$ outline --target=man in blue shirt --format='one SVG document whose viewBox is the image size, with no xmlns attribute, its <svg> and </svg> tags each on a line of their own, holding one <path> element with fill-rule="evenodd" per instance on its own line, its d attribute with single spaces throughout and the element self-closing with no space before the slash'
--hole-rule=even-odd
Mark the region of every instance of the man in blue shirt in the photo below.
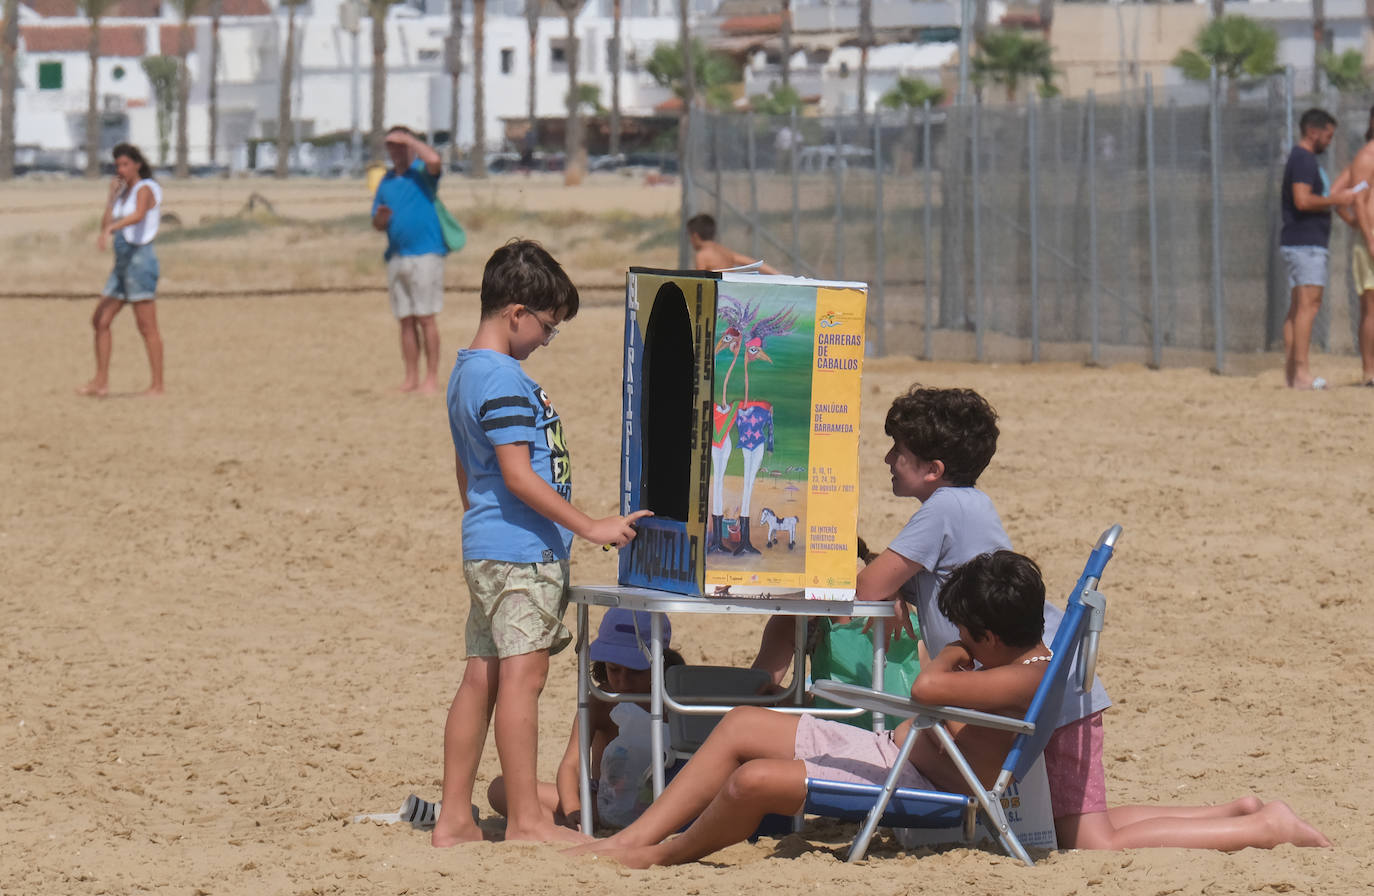
<svg viewBox="0 0 1374 896">
<path fill-rule="evenodd" d="M 1326 385 L 1324 378 L 1312 376 L 1308 362 L 1310 339 L 1314 321 L 1320 308 L 1327 277 L 1331 209 L 1351 202 L 1354 196 L 1348 188 L 1331 193 L 1329 179 L 1316 158 L 1331 144 L 1336 126 L 1335 118 L 1322 109 L 1313 108 L 1306 111 L 1300 119 L 1301 138 L 1291 151 L 1284 172 L 1281 190 L 1282 224 L 1280 251 L 1289 273 L 1290 306 L 1283 329 L 1285 348 L 1285 379 L 1288 387 L 1298 389 L 1323 389 Z"/>
<path fill-rule="evenodd" d="M 393 312 L 399 321 L 405 374 L 401 392 L 436 393 L 440 343 L 437 316 L 443 305 L 443 264 L 447 249 L 435 208 L 438 180 L 443 169 L 439 154 L 408 128 L 397 125 L 386 134 L 385 145 L 393 165 L 378 186 L 372 208 L 372 225 L 387 234 L 386 258 L 389 295 Z M 425 379 L 420 380 L 419 359 L 422 345 L 426 361 Z"/>
</svg>

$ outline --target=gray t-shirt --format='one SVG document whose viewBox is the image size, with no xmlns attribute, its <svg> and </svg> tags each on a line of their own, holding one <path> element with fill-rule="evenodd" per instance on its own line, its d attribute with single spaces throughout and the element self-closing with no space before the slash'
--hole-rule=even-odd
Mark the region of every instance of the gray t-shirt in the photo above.
<svg viewBox="0 0 1374 896">
<path fill-rule="evenodd" d="M 939 612 L 937 600 L 940 589 L 955 568 L 983 553 L 1013 549 L 990 497 L 974 487 L 947 487 L 939 489 L 926 500 L 888 547 L 899 555 L 922 566 L 922 570 L 902 585 L 899 590 L 906 601 L 916 607 L 921 636 L 931 657 L 935 656 L 951 642 L 958 639 L 958 628 Z M 1095 679 L 1092 690 L 1086 693 L 1072 685 L 1066 690 L 1064 706 L 1056 723 L 1057 728 L 1112 705 L 1099 680 Z M 1051 644 L 1063 616 L 1062 610 L 1046 600 L 1044 641 Z M 1071 682 L 1078 676 L 1071 672 Z"/>
</svg>

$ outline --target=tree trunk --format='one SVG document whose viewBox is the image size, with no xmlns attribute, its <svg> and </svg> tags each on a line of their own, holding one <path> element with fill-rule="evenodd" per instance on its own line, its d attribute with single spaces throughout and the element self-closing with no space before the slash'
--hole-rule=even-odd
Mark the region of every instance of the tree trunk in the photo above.
<svg viewBox="0 0 1374 896">
<path fill-rule="evenodd" d="M 860 0 L 858 11 L 858 37 L 860 49 L 860 60 L 858 78 L 857 117 L 859 137 L 862 141 L 865 130 L 869 51 L 874 42 L 874 36 L 872 22 L 872 0 Z"/>
<path fill-rule="evenodd" d="M 791 45 L 792 26 L 791 13 L 791 0 L 781 0 L 781 85 L 784 90 L 790 87 L 790 58 L 792 54 Z"/>
<path fill-rule="evenodd" d="M 451 49 L 450 58 L 445 60 L 449 70 L 451 94 L 450 101 L 450 139 L 448 149 L 448 160 L 451 168 L 459 160 L 460 104 L 461 76 L 461 47 L 463 34 L 462 11 L 462 0 L 450 0 L 450 24 L 449 45 Z"/>
<path fill-rule="evenodd" d="M 983 38 L 987 30 L 988 24 L 988 0 L 974 0 L 974 11 L 973 34 L 974 42 L 977 43 Z"/>
<path fill-rule="evenodd" d="M 218 98 L 217 94 L 220 45 L 220 27 L 223 9 L 223 0 L 211 0 L 211 31 L 209 67 L 208 98 L 208 149 L 209 163 L 213 167 L 217 161 L 218 125 Z"/>
<path fill-rule="evenodd" d="M 371 132 L 369 136 L 369 155 L 374 162 L 381 162 L 385 160 L 384 146 L 385 127 L 384 123 L 386 74 L 385 69 L 386 35 L 386 14 L 388 7 L 386 0 L 372 0 L 371 6 L 372 28 L 372 50 L 373 56 L 371 78 Z"/>
<path fill-rule="evenodd" d="M 283 179 L 288 176 L 290 151 L 293 140 L 293 127 L 291 103 L 291 91 L 294 66 L 295 36 L 295 5 L 289 2 L 285 4 L 287 9 L 287 34 L 279 86 L 278 132 L 276 142 L 276 156 L 275 178 Z"/>
<path fill-rule="evenodd" d="M 1038 15 L 1041 27 L 1046 41 L 1049 41 L 1054 15 L 1054 0 L 1039 0 L 1038 9 Z"/>
<path fill-rule="evenodd" d="M 581 183 L 586 172 L 583 161 L 582 132 L 578 94 L 578 76 L 579 50 L 575 27 L 576 7 L 566 9 L 567 33 L 567 47 L 566 56 L 568 67 L 569 87 L 566 105 L 565 170 L 565 185 L 576 185 Z"/>
<path fill-rule="evenodd" d="M 613 157 L 621 152 L 621 97 L 622 31 L 623 5 L 622 0 L 613 0 L 613 36 L 612 40 L 613 50 L 611 60 L 611 103 L 609 127 L 609 152 Z"/>
<path fill-rule="evenodd" d="M 188 20 L 183 19 L 178 34 L 178 79 L 177 138 L 175 176 L 179 178 L 189 177 L 189 148 L 187 118 L 189 100 L 190 78 L 188 63 L 188 54 L 190 47 L 190 32 Z"/>
<path fill-rule="evenodd" d="M 100 133 L 98 111 L 98 71 L 100 27 L 98 18 L 91 19 L 88 49 L 89 70 L 88 85 L 88 102 L 85 125 L 86 162 L 85 176 L 89 178 L 98 177 L 100 173 L 99 142 Z"/>
<path fill-rule="evenodd" d="M 17 56 L 19 29 L 18 24 L 18 0 L 4 0 L 3 10 L 4 22 L 3 36 L 0 40 L 0 50 L 3 54 L 0 64 L 0 180 L 8 180 L 14 177 L 16 146 L 16 118 L 15 105 L 17 90 Z"/>
<path fill-rule="evenodd" d="M 1314 54 L 1313 59 L 1313 91 L 1314 97 L 1320 95 L 1322 88 L 1322 57 L 1325 50 L 1326 32 L 1325 0 L 1312 0 Z"/>
<path fill-rule="evenodd" d="M 473 0 L 474 18 L 474 100 L 473 105 L 474 127 L 474 143 L 470 170 L 473 177 L 482 178 L 487 176 L 485 155 L 487 143 L 485 109 L 485 55 L 484 48 L 486 0 Z"/>
<path fill-rule="evenodd" d="M 528 46 L 528 106 L 527 113 L 529 128 L 535 130 L 535 136 L 530 141 L 533 146 L 537 146 L 537 113 L 536 104 L 538 44 L 537 40 L 539 21 L 540 0 L 526 0 L 526 15 L 529 39 Z"/>
<path fill-rule="evenodd" d="M 680 205 L 680 217 L 684 223 L 692 215 L 692 198 L 690 190 L 690 172 L 689 167 L 691 110 L 694 100 L 695 75 L 691 47 L 691 39 L 687 1 L 679 2 L 679 44 L 683 59 L 682 110 L 679 123 L 678 146 L 679 176 L 681 196 Z M 684 226 L 679 232 L 679 266 L 685 270 L 690 266 L 692 257 L 691 247 Z"/>
<path fill-rule="evenodd" d="M 1212 20 L 1218 19 L 1224 16 L 1224 0 L 1210 0 L 1210 8 Z"/>
</svg>

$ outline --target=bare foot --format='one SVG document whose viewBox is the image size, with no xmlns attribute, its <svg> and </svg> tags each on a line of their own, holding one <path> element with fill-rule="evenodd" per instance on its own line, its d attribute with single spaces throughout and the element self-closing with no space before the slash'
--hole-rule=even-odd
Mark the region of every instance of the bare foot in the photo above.
<svg viewBox="0 0 1374 896">
<path fill-rule="evenodd" d="M 504 839 L 508 842 L 527 841 L 535 842 L 585 844 L 591 842 L 594 838 L 577 830 L 554 824 L 550 822 L 529 828 L 515 828 L 508 825 L 506 830 Z"/>
<path fill-rule="evenodd" d="M 628 868 L 637 869 L 646 869 L 656 864 L 657 857 L 655 847 L 637 847 L 613 848 L 606 845 L 607 841 L 602 841 L 581 854 L 588 854 L 612 860 Z"/>
<path fill-rule="evenodd" d="M 151 386 L 141 394 L 144 396 L 153 397 L 164 395 L 164 387 L 160 385 L 155 386 Z"/>
<path fill-rule="evenodd" d="M 1323 390 L 1327 387 L 1327 383 L 1325 379 L 1321 377 L 1316 377 L 1311 379 L 1295 379 L 1289 383 L 1289 388 L 1300 391 L 1313 390 Z"/>
<path fill-rule="evenodd" d="M 437 393 L 438 389 L 437 382 L 432 379 L 427 379 L 418 387 L 417 391 L 423 394 L 429 395 Z"/>
<path fill-rule="evenodd" d="M 418 387 L 417 383 L 413 381 L 405 381 L 398 387 L 397 391 L 403 393 L 411 393 L 417 391 Z"/>
<path fill-rule="evenodd" d="M 431 845 L 438 848 L 449 847 L 465 843 L 480 842 L 484 840 L 483 832 L 477 825 L 470 822 L 466 824 L 457 824 L 452 830 L 437 823 L 431 835 Z"/>
<path fill-rule="evenodd" d="M 1289 843 L 1297 846 L 1312 847 L 1332 847 L 1332 842 L 1314 827 L 1298 816 L 1286 803 L 1277 800 L 1266 804 L 1262 812 L 1270 817 L 1276 836 L 1276 844 Z"/>
<path fill-rule="evenodd" d="M 75 390 L 78 395 L 93 397 L 106 397 L 108 394 L 108 386 L 105 384 L 99 384 L 94 380 Z"/>
</svg>

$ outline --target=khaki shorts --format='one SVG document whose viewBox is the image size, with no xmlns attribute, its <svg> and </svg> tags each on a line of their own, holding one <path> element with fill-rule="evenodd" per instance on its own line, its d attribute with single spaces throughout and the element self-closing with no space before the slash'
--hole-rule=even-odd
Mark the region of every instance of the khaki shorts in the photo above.
<svg viewBox="0 0 1374 896">
<path fill-rule="evenodd" d="M 395 255 L 387 261 L 387 272 L 390 302 L 393 313 L 397 319 L 416 316 L 429 316 L 441 313 L 443 306 L 443 283 L 444 257 L 441 253 L 409 256 Z"/>
<path fill-rule="evenodd" d="M 490 560 L 464 561 L 463 568 L 471 599 L 465 634 L 466 656 L 505 658 L 547 649 L 552 656 L 572 642 L 572 633 L 561 621 L 568 605 L 569 560 L 540 563 L 518 563 Z"/>
<path fill-rule="evenodd" d="M 1362 294 L 1369 291 L 1374 290 L 1374 262 L 1360 233 L 1356 232 L 1352 240 L 1351 262 L 1352 274 L 1357 292 Z"/>
</svg>

